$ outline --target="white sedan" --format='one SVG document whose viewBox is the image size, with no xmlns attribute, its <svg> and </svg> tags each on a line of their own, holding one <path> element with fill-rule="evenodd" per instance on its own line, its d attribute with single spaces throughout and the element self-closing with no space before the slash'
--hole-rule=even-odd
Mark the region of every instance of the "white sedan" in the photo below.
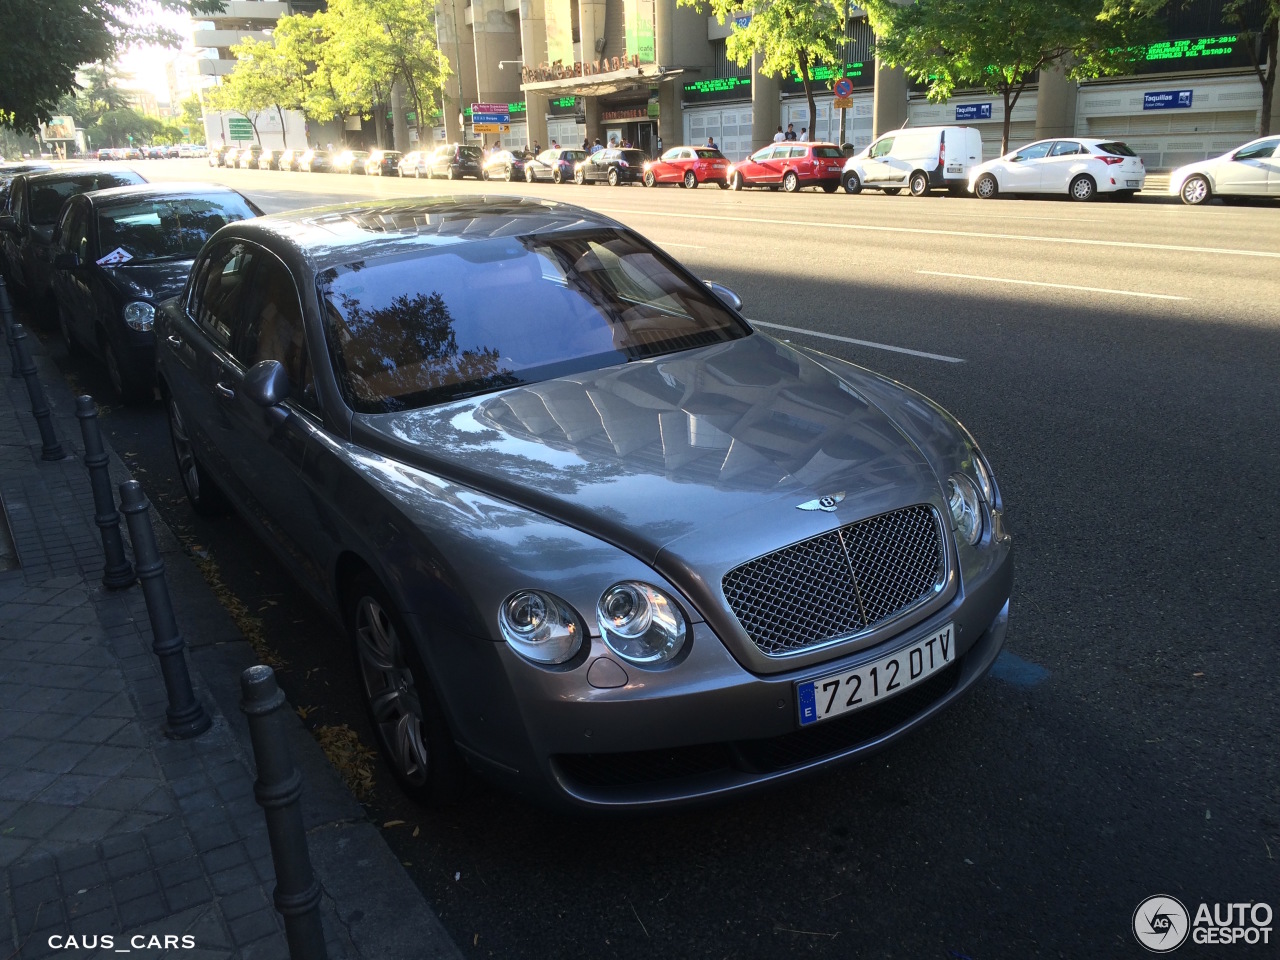
<svg viewBox="0 0 1280 960">
<path fill-rule="evenodd" d="M 1280 197 L 1280 136 L 1271 136 L 1252 141 L 1219 157 L 1187 165 L 1176 169 L 1170 176 L 1169 193 L 1181 197 L 1184 203 L 1196 205 L 1206 202 L 1216 194 L 1226 197 L 1243 196 L 1265 196 Z"/>
<path fill-rule="evenodd" d="M 1090 201 L 1102 192 L 1126 199 L 1143 188 L 1146 174 L 1143 162 L 1124 142 L 1091 138 L 1062 138 L 1037 141 L 999 158 L 976 166 L 970 172 L 968 188 L 977 198 L 990 199 L 1001 193 L 1018 194 L 1064 194 L 1077 201 Z"/>
</svg>

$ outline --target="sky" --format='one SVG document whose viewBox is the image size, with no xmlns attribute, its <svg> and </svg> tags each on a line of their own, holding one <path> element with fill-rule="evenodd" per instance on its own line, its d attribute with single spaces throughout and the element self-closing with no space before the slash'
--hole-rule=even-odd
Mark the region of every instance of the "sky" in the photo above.
<svg viewBox="0 0 1280 960">
<path fill-rule="evenodd" d="M 152 46 L 148 47 L 132 46 L 117 61 L 122 75 L 133 78 L 121 82 L 127 88 L 144 90 L 153 94 L 159 102 L 168 102 L 170 98 L 165 66 L 179 55 L 180 49 Z M 192 31 L 192 20 L 190 16 L 161 11 L 154 14 L 151 20 L 160 22 L 179 33 L 185 40 L 184 46 L 189 50 Z"/>
</svg>

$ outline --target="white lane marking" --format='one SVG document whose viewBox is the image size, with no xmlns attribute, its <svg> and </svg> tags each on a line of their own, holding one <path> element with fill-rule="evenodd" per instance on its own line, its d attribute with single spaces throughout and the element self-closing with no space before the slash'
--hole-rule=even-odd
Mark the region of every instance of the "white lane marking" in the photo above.
<svg viewBox="0 0 1280 960">
<path fill-rule="evenodd" d="M 825 339 L 856 345 L 951 363 L 964 363 L 965 359 L 931 353 L 890 345 L 819 332 L 807 329 L 756 320 L 748 320 L 752 325 L 764 327 Z"/>
<path fill-rule="evenodd" d="M 1210 254 L 1215 255 L 1280 259 L 1280 252 L 1254 250 L 1077 238 L 989 233 L 981 232 L 809 221 L 668 212 L 661 212 L 602 207 L 596 208 L 597 212 L 626 215 L 802 227 L 864 232 L 893 233 L 1036 242 L 1058 244 Z"/>
<path fill-rule="evenodd" d="M 1186 300 L 1190 298 L 1180 296 L 1074 285 L 974 275 L 924 270 L 917 270 L 916 274 L 1008 284 L 1054 288 L 1125 296 L 1171 300 Z"/>
<path fill-rule="evenodd" d="M 694 249 L 706 249 L 705 245 L 698 245 L 666 241 L 658 241 L 660 246 L 668 247 L 678 247 Z"/>
</svg>

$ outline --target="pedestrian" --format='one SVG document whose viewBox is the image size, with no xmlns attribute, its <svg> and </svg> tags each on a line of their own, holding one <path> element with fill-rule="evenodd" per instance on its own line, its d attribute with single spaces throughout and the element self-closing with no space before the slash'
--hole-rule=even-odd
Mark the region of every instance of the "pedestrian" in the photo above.
<svg viewBox="0 0 1280 960">
<path fill-rule="evenodd" d="M 807 128 L 802 128 L 799 136 L 799 140 L 806 142 L 808 141 L 808 133 Z"/>
<path fill-rule="evenodd" d="M 773 138 L 774 143 L 781 142 L 785 139 L 782 127 L 778 125 L 777 131 Z"/>
<path fill-rule="evenodd" d="M 584 138 L 582 149 L 585 152 L 589 151 L 591 146 L 590 139 L 588 138 Z"/>
<path fill-rule="evenodd" d="M 553 138 L 551 145 L 551 149 L 555 150 L 556 149 L 560 149 L 560 144 L 559 146 L 558 141 Z"/>
<path fill-rule="evenodd" d="M 599 138 L 596 138 L 590 152 L 593 155 L 601 151 L 603 147 Z"/>
<path fill-rule="evenodd" d="M 534 141 L 531 150 L 532 154 L 535 156 L 541 153 L 542 149 L 537 141 Z"/>
<path fill-rule="evenodd" d="M 707 137 L 707 148 L 717 150 L 719 149 L 712 136 Z"/>
<path fill-rule="evenodd" d="M 796 141 L 797 137 L 792 123 L 788 123 L 785 135 L 784 136 L 784 140 L 789 141 Z"/>
</svg>

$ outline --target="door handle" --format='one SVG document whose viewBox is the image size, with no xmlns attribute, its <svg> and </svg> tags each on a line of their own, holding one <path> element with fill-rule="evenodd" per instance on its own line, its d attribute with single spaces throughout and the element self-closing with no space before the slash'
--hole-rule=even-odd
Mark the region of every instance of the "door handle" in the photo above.
<svg viewBox="0 0 1280 960">
<path fill-rule="evenodd" d="M 234 400 L 236 395 L 234 388 L 223 382 L 217 382 L 214 387 L 215 391 L 220 398 L 226 400 Z"/>
<path fill-rule="evenodd" d="M 166 337 L 168 343 L 175 348 L 180 348 L 183 344 L 182 339 L 174 335 L 171 334 Z"/>
</svg>

